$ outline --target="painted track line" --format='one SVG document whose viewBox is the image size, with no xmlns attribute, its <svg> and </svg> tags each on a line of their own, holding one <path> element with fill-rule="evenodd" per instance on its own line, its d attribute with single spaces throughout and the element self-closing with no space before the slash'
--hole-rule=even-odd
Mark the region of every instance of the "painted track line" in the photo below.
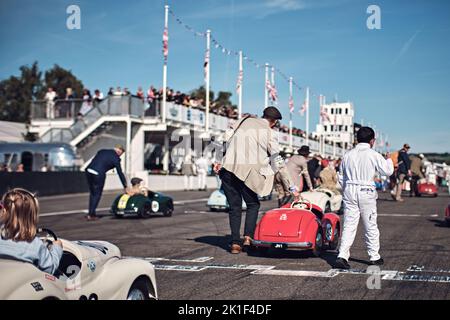
<svg viewBox="0 0 450 320">
<path fill-rule="evenodd" d="M 43 213 L 38 216 L 42 217 L 57 216 L 63 215 L 80 214 L 87 214 L 89 210 L 83 209 L 77 209 L 79 210 L 62 211 Z M 186 200 L 174 201 L 174 204 L 179 205 L 185 204 L 192 203 L 207 201 L 209 199 L 207 198 L 202 198 L 200 199 L 194 199 Z M 98 208 L 97 210 L 98 212 L 102 212 L 109 211 L 111 207 L 105 207 L 103 208 Z"/>
</svg>

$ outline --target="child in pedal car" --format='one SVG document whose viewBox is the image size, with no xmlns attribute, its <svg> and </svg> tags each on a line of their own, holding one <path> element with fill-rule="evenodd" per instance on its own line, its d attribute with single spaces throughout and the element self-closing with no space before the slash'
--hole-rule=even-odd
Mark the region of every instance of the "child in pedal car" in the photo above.
<svg viewBox="0 0 450 320">
<path fill-rule="evenodd" d="M 39 210 L 39 205 L 38 201 L 32 193 L 24 189 L 16 188 L 4 194 L 0 208 L 0 258 L 10 258 L 26 262 L 32 263 L 41 270 L 50 274 L 54 274 L 58 267 L 63 253 L 62 242 L 58 240 L 53 242 L 53 245 L 49 248 L 40 238 L 36 236 Z"/>
</svg>

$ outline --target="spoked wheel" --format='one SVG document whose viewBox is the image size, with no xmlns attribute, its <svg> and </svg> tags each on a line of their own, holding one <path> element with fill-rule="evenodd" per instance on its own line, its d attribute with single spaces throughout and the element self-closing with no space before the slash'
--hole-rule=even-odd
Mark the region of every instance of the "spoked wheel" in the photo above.
<svg viewBox="0 0 450 320">
<path fill-rule="evenodd" d="M 338 248 L 340 237 L 340 228 L 338 224 L 334 230 L 333 235 L 333 240 L 334 241 L 330 242 L 329 247 L 330 250 L 336 250 Z"/>
<path fill-rule="evenodd" d="M 149 218 L 151 216 L 152 212 L 152 210 L 151 203 L 145 203 L 141 209 L 139 213 L 139 216 L 142 218 Z"/>
<path fill-rule="evenodd" d="M 317 230 L 316 236 L 315 239 L 315 244 L 313 249 L 312 252 L 315 257 L 319 257 L 321 255 L 323 248 L 323 237 L 321 228 L 319 227 Z"/>
<path fill-rule="evenodd" d="M 132 285 L 127 296 L 127 300 L 150 300 L 149 294 L 149 290 L 147 284 L 147 282 L 143 279 L 137 279 Z"/>
</svg>

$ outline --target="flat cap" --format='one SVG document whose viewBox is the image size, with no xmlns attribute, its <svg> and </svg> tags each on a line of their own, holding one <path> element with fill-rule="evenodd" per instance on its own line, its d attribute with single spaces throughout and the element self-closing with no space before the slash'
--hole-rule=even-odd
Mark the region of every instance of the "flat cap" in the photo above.
<svg viewBox="0 0 450 320">
<path fill-rule="evenodd" d="M 282 116 L 280 112 L 276 107 L 270 106 L 266 108 L 265 108 L 263 112 L 263 117 L 272 119 L 277 120 L 281 120 L 282 118 Z"/>
</svg>

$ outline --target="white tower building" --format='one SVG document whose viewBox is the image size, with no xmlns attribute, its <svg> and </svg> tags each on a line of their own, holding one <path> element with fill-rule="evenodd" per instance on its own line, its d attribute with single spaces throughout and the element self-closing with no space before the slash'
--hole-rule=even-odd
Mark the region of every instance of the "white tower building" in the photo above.
<svg viewBox="0 0 450 320">
<path fill-rule="evenodd" d="M 316 134 L 323 137 L 327 142 L 332 143 L 336 148 L 336 144 L 340 144 L 344 149 L 348 149 L 352 147 L 354 140 L 354 127 L 353 129 L 354 121 L 354 108 L 351 102 L 342 103 L 334 102 L 332 103 L 323 105 L 323 115 L 321 123 L 317 125 Z"/>
</svg>

